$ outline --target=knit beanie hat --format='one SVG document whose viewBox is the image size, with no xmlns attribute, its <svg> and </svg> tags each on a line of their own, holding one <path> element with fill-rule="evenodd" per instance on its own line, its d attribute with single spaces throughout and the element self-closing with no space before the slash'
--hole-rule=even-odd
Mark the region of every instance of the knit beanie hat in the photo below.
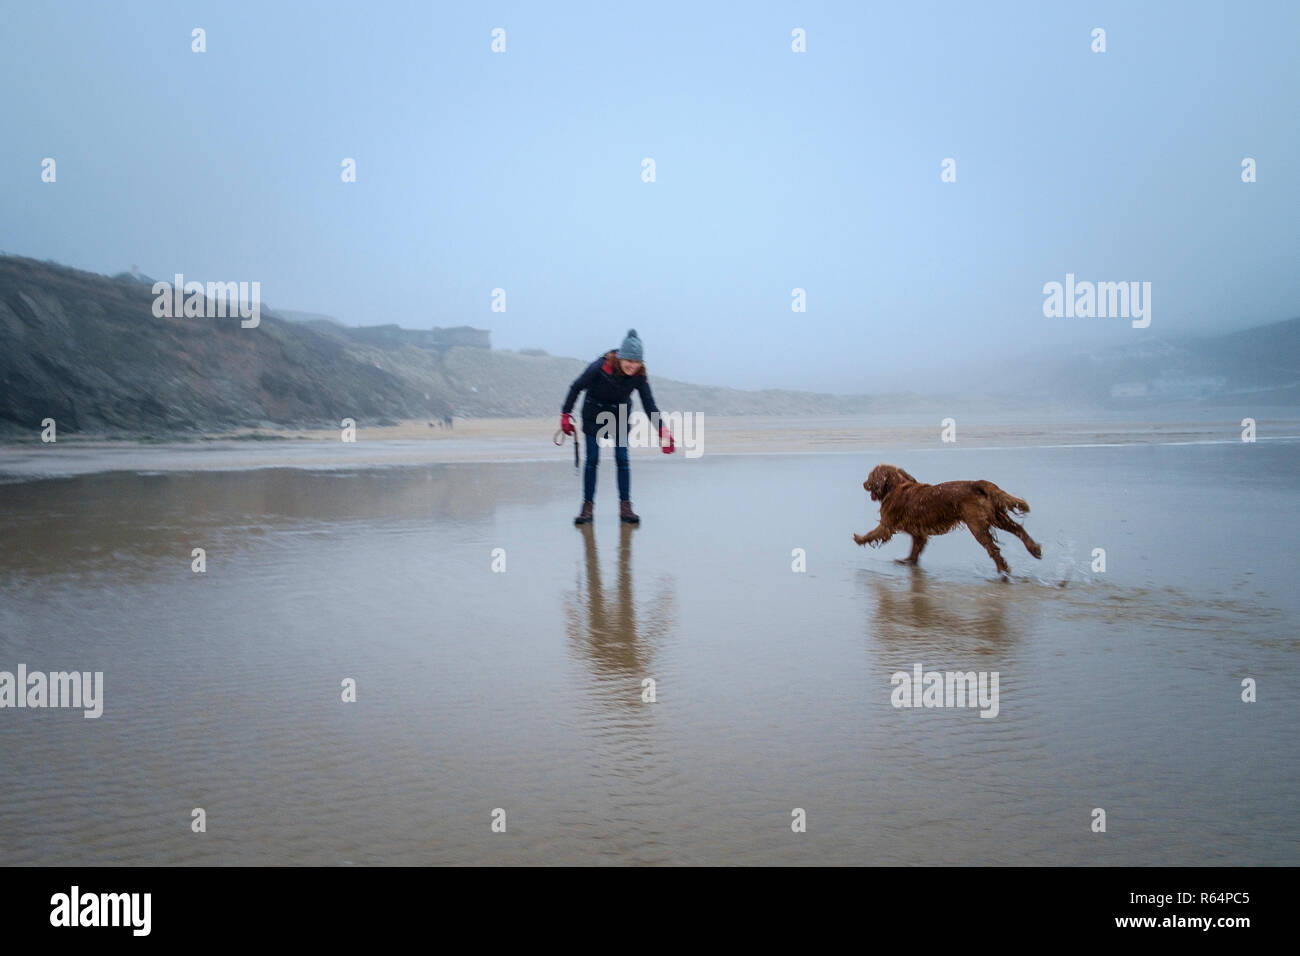
<svg viewBox="0 0 1300 956">
<path fill-rule="evenodd" d="M 636 361 L 643 361 L 642 343 L 635 329 L 630 329 L 618 350 L 618 358 Z"/>
</svg>

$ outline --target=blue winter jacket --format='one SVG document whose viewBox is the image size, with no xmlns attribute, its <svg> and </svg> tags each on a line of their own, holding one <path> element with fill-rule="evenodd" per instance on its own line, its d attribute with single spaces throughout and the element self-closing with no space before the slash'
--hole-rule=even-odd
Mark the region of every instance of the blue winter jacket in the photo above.
<svg viewBox="0 0 1300 956">
<path fill-rule="evenodd" d="M 596 435 L 599 429 L 596 416 L 607 410 L 617 418 L 620 406 L 629 405 L 632 390 L 638 391 L 643 409 L 647 415 L 660 412 L 653 397 L 644 368 L 635 376 L 624 376 L 615 371 L 614 364 L 617 360 L 616 352 L 610 352 L 596 359 L 572 383 L 562 409 L 562 413 L 571 413 L 580 392 L 586 391 L 582 409 L 582 429 L 585 434 Z M 630 415 L 630 407 L 624 414 Z"/>
</svg>

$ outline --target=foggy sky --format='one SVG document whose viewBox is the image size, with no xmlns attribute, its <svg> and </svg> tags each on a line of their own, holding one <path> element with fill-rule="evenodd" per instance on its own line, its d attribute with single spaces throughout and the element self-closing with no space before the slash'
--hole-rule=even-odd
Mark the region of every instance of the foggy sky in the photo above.
<svg viewBox="0 0 1300 956">
<path fill-rule="evenodd" d="M 1300 316 L 1300 56 L 1300 4 L 639 4 L 225 3 L 7 4 L 0 42 L 0 250 L 112 274 L 134 265 L 155 278 L 260 281 L 267 305 L 327 313 L 351 323 L 490 327 L 495 345 L 591 358 L 637 327 L 652 373 L 709 384 L 854 392 L 942 386 L 945 368 L 987 361 L 991 375 L 1012 375 L 999 356 L 1243 327 Z M 1042 285 L 1070 274 L 1091 281 L 1150 281 L 1152 326 L 1140 331 L 1122 319 L 1044 318 Z M 192 28 L 206 29 L 207 53 L 191 53 Z M 357 183 L 340 182 L 342 159 L 356 159 Z M 1258 182 L 1241 182 L 1242 158 L 1256 159 Z M 506 29 L 507 53 L 490 52 L 494 27 Z M 43 158 L 57 160 L 57 183 L 41 182 Z M 807 53 L 791 52 L 793 28 L 806 29 Z M 791 312 L 793 288 L 806 289 L 807 313 Z M 1091 52 L 1093 27 L 1106 29 L 1106 53 Z M 941 161 L 952 157 L 958 181 L 940 182 Z M 489 310 L 496 287 L 506 289 L 507 312 Z M 641 182 L 644 157 L 655 160 L 657 182 Z"/>
</svg>

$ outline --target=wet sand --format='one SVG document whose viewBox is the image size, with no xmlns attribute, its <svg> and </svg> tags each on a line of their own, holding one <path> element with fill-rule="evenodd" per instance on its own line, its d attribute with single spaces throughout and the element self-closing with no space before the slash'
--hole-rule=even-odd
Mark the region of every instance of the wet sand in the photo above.
<svg viewBox="0 0 1300 956">
<path fill-rule="evenodd" d="M 1081 426 L 1070 448 L 990 427 L 988 447 L 974 447 L 974 427 L 946 447 L 920 426 L 897 446 L 878 436 L 835 454 L 709 454 L 691 461 L 638 451 L 632 494 L 645 523 L 633 531 L 617 523 L 610 463 L 601 471 L 594 526 L 584 534 L 570 524 L 580 495 L 567 448 L 542 461 L 406 461 L 452 441 L 389 440 L 401 467 L 370 467 L 323 442 L 250 443 L 247 448 L 85 450 L 90 463 L 118 462 L 124 469 L 7 483 L 0 507 L 0 668 L 103 670 L 104 716 L 92 721 L 73 711 L 0 711 L 6 785 L 0 797 L 0 857 L 10 863 L 347 864 L 607 863 L 1300 864 L 1300 771 L 1292 704 L 1300 673 L 1300 592 L 1293 586 L 1300 442 L 1276 438 L 1250 445 L 1176 425 L 1161 433 L 1185 443 L 1095 442 L 1100 432 Z M 878 459 L 897 461 L 925 480 L 987 476 L 1033 504 L 1025 524 L 1045 548 L 1042 562 L 1005 540 L 1013 579 L 1004 583 L 965 531 L 933 540 L 918 571 L 896 565 L 904 538 L 874 552 L 851 543 L 876 520 L 860 480 Z M 893 707 L 892 674 L 923 668 L 1000 674 L 999 713 Z M 208 833 L 189 831 L 192 808 L 207 810 Z M 1107 809 L 1108 833 L 1090 832 L 1093 808 Z M 1241 702 L 1244 677 L 1259 681 L 1258 703 Z M 791 832 L 792 809 L 807 811 L 807 833 Z M 342 679 L 357 680 L 357 702 L 341 701 Z M 507 810 L 507 833 L 491 833 L 494 809 Z M 192 571 L 192 548 L 206 548 L 206 572 Z M 531 427 L 501 440 L 532 446 Z M 1093 570 L 1095 547 L 1107 549 L 1106 571 Z M 742 448 L 764 429 L 746 422 Z M 656 701 L 643 701 L 645 679 L 655 680 Z M 828 424 L 805 442 L 837 438 Z"/>
</svg>

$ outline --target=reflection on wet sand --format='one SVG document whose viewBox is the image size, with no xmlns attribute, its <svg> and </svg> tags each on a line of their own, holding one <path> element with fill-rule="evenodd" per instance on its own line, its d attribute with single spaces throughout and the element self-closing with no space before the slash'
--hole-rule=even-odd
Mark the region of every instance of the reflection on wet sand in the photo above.
<svg viewBox="0 0 1300 956">
<path fill-rule="evenodd" d="M 641 706 L 642 680 L 652 676 L 655 646 L 661 636 L 673 626 L 674 608 L 671 578 L 662 579 L 659 591 L 642 623 L 638 623 L 638 609 L 634 591 L 631 565 L 633 526 L 622 524 L 619 530 L 617 573 L 615 586 L 607 591 L 602 579 L 595 532 L 590 524 L 582 527 L 585 570 L 585 582 L 571 593 L 565 603 L 566 620 L 571 643 L 591 666 L 596 685 L 614 701 Z"/>
<path fill-rule="evenodd" d="M 1298 685 L 1300 592 L 1293 587 L 1300 443 L 1290 446 L 969 451 L 934 474 L 995 476 L 1033 493 L 1035 538 L 1059 544 L 1000 583 L 973 540 L 936 541 L 917 572 L 848 544 L 846 514 L 863 504 L 857 462 L 828 456 L 680 459 L 645 468 L 645 526 L 622 527 L 611 509 L 582 535 L 571 526 L 575 474 L 566 460 L 322 473 L 289 469 L 222 474 L 114 474 L 6 485 L 0 499 L 0 669 L 105 671 L 103 718 L 88 722 L 77 712 L 0 712 L 0 859 L 18 864 L 173 865 L 736 863 L 1095 865 L 1296 864 L 1294 720 L 1275 690 Z M 999 673 L 999 716 L 892 707 L 892 673 L 925 670 Z M 1100 844 L 1071 807 L 1123 805 L 1125 839 Z M 175 814 L 201 804 L 224 822 L 200 841 Z M 487 810 L 510 809 L 509 838 L 488 832 Z M 810 573 L 790 572 L 790 546 L 808 543 Z M 790 839 L 792 807 L 809 807 L 809 833 Z M 1085 573 L 1093 546 L 1108 548 L 1109 571 Z M 1260 680 L 1260 704 L 1241 701 L 1241 678 Z M 358 703 L 340 702 L 341 678 L 358 679 Z M 509 550 L 509 572 L 497 574 L 488 559 L 496 547 Z M 207 573 L 191 572 L 193 546 L 207 549 Z M 644 678 L 657 680 L 657 704 L 641 703 Z M 868 461 L 898 459 L 893 450 L 872 450 Z"/>
<path fill-rule="evenodd" d="M 966 583 L 936 578 L 921 568 L 906 568 L 901 573 L 885 574 L 866 571 L 858 572 L 871 591 L 873 612 L 869 628 L 870 636 L 889 651 L 931 655 L 932 660 L 946 659 L 969 652 L 986 653 L 1008 649 L 1023 637 L 1023 618 L 1014 612 L 1026 599 L 1029 588 L 978 581 Z"/>
<path fill-rule="evenodd" d="M 230 538 L 230 547 L 242 547 L 268 533 L 286 529 L 336 528 L 350 521 L 420 520 L 462 524 L 490 521 L 498 508 L 519 502 L 545 500 L 558 492 L 548 473 L 523 465 L 444 464 L 418 468 L 397 468 L 360 472 L 269 469 L 223 473 L 140 474 L 113 472 L 5 485 L 0 510 L 0 575 L 20 573 L 27 577 L 107 570 L 127 579 L 147 580 L 151 562 L 172 560 L 187 569 L 193 544 L 213 548 L 218 539 Z"/>
<path fill-rule="evenodd" d="M 635 528 L 621 524 L 619 532 L 616 580 L 610 586 L 602 575 L 597 544 L 597 533 L 590 525 L 581 529 L 584 566 L 575 587 L 563 596 L 570 656 L 587 674 L 580 700 L 582 746 L 590 776 L 584 788 L 581 833 L 598 832 L 603 838 L 591 845 L 601 858 L 613 862 L 659 865 L 680 860 L 672 814 L 662 802 L 653 798 L 676 773 L 672 744 L 665 741 L 656 721 L 657 705 L 643 700 L 643 680 L 658 678 L 656 656 L 675 623 L 674 585 L 670 576 L 659 579 L 652 600 L 638 604 L 633 581 L 632 546 Z"/>
</svg>

